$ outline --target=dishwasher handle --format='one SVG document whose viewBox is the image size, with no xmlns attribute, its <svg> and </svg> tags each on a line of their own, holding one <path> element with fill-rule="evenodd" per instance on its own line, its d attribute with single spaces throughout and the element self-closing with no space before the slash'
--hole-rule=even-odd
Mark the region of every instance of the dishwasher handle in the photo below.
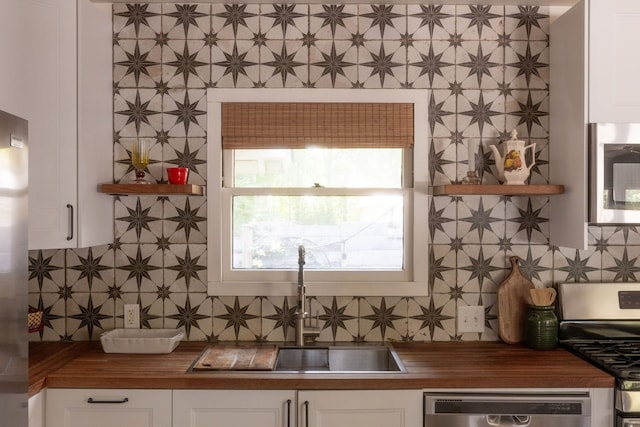
<svg viewBox="0 0 640 427">
<path fill-rule="evenodd" d="M 523 415 L 486 415 L 486 421 L 489 426 L 496 427 L 528 427 L 531 423 L 531 416 Z"/>
</svg>

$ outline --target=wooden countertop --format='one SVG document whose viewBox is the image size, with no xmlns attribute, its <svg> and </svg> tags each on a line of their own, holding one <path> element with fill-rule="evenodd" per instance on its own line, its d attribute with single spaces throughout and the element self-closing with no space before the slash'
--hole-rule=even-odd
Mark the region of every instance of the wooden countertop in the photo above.
<svg viewBox="0 0 640 427">
<path fill-rule="evenodd" d="M 186 371 L 207 345 L 203 342 L 182 342 L 174 352 L 164 355 L 124 354 L 107 354 L 102 351 L 99 342 L 82 342 L 68 343 L 57 342 L 53 343 L 32 343 L 30 347 L 30 376 L 29 389 L 30 397 L 43 387 L 64 388 L 234 389 L 404 389 L 451 388 L 609 388 L 614 386 L 614 378 L 583 360 L 560 348 L 549 351 L 538 351 L 498 342 L 459 342 L 393 343 L 394 348 L 405 366 L 407 373 L 337 374 L 262 372 L 213 372 L 195 373 Z"/>
</svg>

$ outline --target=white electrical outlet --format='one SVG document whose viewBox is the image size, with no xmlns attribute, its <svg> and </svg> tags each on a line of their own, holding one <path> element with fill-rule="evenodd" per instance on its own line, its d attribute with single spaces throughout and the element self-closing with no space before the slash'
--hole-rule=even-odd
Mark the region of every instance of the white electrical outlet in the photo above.
<svg viewBox="0 0 640 427">
<path fill-rule="evenodd" d="M 124 304 L 124 327 L 127 328 L 140 329 L 140 319 L 139 304 Z"/>
<path fill-rule="evenodd" d="M 464 306 L 460 305 L 458 308 L 458 313 L 457 320 L 459 333 L 476 332 L 480 333 L 484 332 L 485 315 L 484 310 L 484 306 Z"/>
</svg>

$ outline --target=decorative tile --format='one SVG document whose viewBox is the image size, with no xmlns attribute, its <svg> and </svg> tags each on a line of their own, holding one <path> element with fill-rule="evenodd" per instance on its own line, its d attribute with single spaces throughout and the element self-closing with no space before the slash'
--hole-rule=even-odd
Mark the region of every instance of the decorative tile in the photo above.
<svg viewBox="0 0 640 427">
<path fill-rule="evenodd" d="M 213 329 L 212 322 L 212 306 L 211 299 L 204 293 L 192 293 L 172 293 L 169 298 L 164 300 L 165 322 L 165 327 L 172 329 L 184 329 L 186 335 L 186 339 L 193 341 L 206 341 L 212 334 Z"/>
<path fill-rule="evenodd" d="M 462 250 L 457 252 L 457 284 L 461 289 L 463 293 L 497 292 L 497 285 L 504 279 L 505 257 L 504 252 L 496 245 L 463 245 Z"/>
<path fill-rule="evenodd" d="M 555 283 L 566 282 L 599 282 L 603 280 L 602 263 L 602 258 L 606 255 L 595 250 L 594 248 L 590 248 L 586 251 L 566 248 L 558 248 L 554 253 L 554 276 L 553 278 Z"/>
<path fill-rule="evenodd" d="M 130 196 L 118 198 L 115 202 L 115 236 L 122 243 L 155 243 L 157 239 L 163 235 L 162 225 L 162 201 L 154 196 Z"/>
<path fill-rule="evenodd" d="M 162 97 L 153 89 L 120 89 L 114 96 L 114 129 L 122 137 L 154 137 L 156 134 L 156 129 L 160 129 L 162 124 Z"/>
<path fill-rule="evenodd" d="M 67 284 L 73 288 L 74 292 L 107 292 L 109 288 L 114 282 L 114 251 L 106 246 L 101 246 L 69 250 L 67 252 Z"/>
<path fill-rule="evenodd" d="M 49 292 L 56 292 L 59 286 L 65 285 L 65 249 L 56 249 L 54 250 L 34 250 L 29 252 L 29 264 L 28 293 Z"/>
<path fill-rule="evenodd" d="M 42 331 L 29 334 L 29 341 L 56 341 L 66 339 L 66 301 L 56 293 L 43 292 L 41 293 L 31 293 L 28 295 L 29 305 L 43 311 L 43 320 L 44 326 Z"/>
<path fill-rule="evenodd" d="M 484 244 L 498 244 L 505 236 L 505 206 L 503 201 L 498 196 L 470 196 L 464 198 L 463 203 L 458 203 L 458 211 L 457 215 L 458 221 L 458 235 L 462 237 L 463 243 Z"/>
<path fill-rule="evenodd" d="M 339 4 L 331 5 L 309 4 L 309 32 L 314 35 L 317 39 L 324 40 L 350 40 L 352 33 L 362 33 L 358 26 L 358 6 L 351 4 Z"/>
<path fill-rule="evenodd" d="M 207 211 L 206 198 L 202 197 L 193 197 L 178 196 L 170 198 L 164 202 L 164 218 L 163 235 L 172 246 L 176 243 L 206 243 L 206 215 Z"/>
<path fill-rule="evenodd" d="M 456 78 L 463 89 L 494 89 L 499 87 L 504 81 L 504 50 L 497 42 L 483 41 L 468 41 L 464 40 L 456 50 Z"/>
<path fill-rule="evenodd" d="M 414 40 L 441 40 L 439 41 L 449 40 L 450 36 L 456 32 L 455 23 L 455 5 L 408 4 L 407 7 L 407 32 L 413 35 Z"/>
<path fill-rule="evenodd" d="M 163 129 L 168 132 L 169 137 L 204 137 L 206 134 L 206 115 L 207 109 L 205 89 L 171 89 L 163 98 Z"/>
<path fill-rule="evenodd" d="M 505 8 L 505 32 L 511 40 L 519 40 L 536 41 L 534 40 L 548 41 L 550 28 L 549 10 L 549 6 L 513 6 L 507 5 Z"/>
<path fill-rule="evenodd" d="M 260 56 L 261 60 L 260 69 L 260 81 L 265 83 L 265 86 L 269 88 L 302 88 L 307 82 L 309 78 L 308 72 L 309 54 L 309 49 L 299 40 L 278 40 L 276 41 L 268 41 L 260 49 Z"/>
<path fill-rule="evenodd" d="M 156 249 L 155 245 L 122 244 L 120 248 L 115 251 L 115 285 L 119 286 L 122 292 L 153 292 L 157 290 L 157 284 L 163 284 L 163 254 L 161 250 Z"/>
<path fill-rule="evenodd" d="M 215 297 L 213 300 L 213 332 L 215 337 L 221 341 L 256 341 L 262 336 L 261 323 L 261 307 L 262 305 L 260 297 Z"/>
<path fill-rule="evenodd" d="M 505 48 L 505 69 L 504 78 L 505 86 L 511 89 L 547 89 L 549 82 L 549 47 L 547 43 L 543 41 L 537 42 L 515 41 Z"/>
<path fill-rule="evenodd" d="M 399 40 L 402 34 L 406 33 L 407 29 L 406 22 L 406 5 L 393 5 L 389 4 L 383 5 L 374 4 L 370 5 L 364 4 L 359 6 L 359 30 L 367 40 Z"/>
<path fill-rule="evenodd" d="M 506 129 L 517 129 L 520 140 L 527 137 L 536 138 L 548 138 L 549 134 L 549 106 L 548 91 L 534 90 L 513 90 L 510 94 L 506 96 Z"/>
<path fill-rule="evenodd" d="M 449 139 L 433 138 L 430 145 L 429 152 L 429 166 L 430 181 L 435 185 L 439 185 L 451 183 L 451 178 L 455 178 L 456 164 L 456 145 L 451 143 Z"/>
<path fill-rule="evenodd" d="M 113 29 L 115 37 L 122 39 L 154 39 L 157 33 L 161 32 L 161 4 L 144 4 L 140 3 L 134 4 L 113 4 Z"/>
<path fill-rule="evenodd" d="M 358 63 L 358 48 L 353 46 L 350 42 L 344 41 L 330 41 L 320 40 L 313 45 L 309 50 L 309 82 L 312 87 L 325 88 L 350 88 L 359 83 L 357 61 Z"/>
<path fill-rule="evenodd" d="M 383 88 L 387 89 L 400 88 L 405 86 L 407 79 L 406 75 L 407 69 L 407 63 L 406 48 L 402 47 L 400 41 L 386 41 L 367 41 L 359 50 L 359 64 L 358 69 L 359 79 L 365 88 Z"/>
<path fill-rule="evenodd" d="M 549 228 L 549 197 L 511 197 L 506 202 L 506 234 L 514 244 L 527 244 L 534 245 L 543 244 L 548 245 L 550 233 Z"/>
<path fill-rule="evenodd" d="M 295 316 L 297 301 L 297 297 L 267 297 L 262 299 L 262 339 L 266 341 L 295 342 Z"/>
<path fill-rule="evenodd" d="M 127 88 L 154 88 L 162 78 L 162 48 L 153 40 L 130 40 L 126 39 L 117 41 L 114 45 L 113 52 L 113 80 L 118 89 Z"/>
<path fill-rule="evenodd" d="M 458 289 L 457 266 L 457 250 L 448 245 L 432 244 L 429 249 L 429 266 L 428 270 L 429 276 L 429 286 L 431 293 L 437 293 L 450 294 Z M 453 294 L 454 297 L 458 295 Z"/>
<path fill-rule="evenodd" d="M 359 318 L 359 337 L 367 342 L 397 341 L 402 339 L 407 336 L 407 299 L 398 297 L 371 297 L 364 299 L 360 299 Z"/>
<path fill-rule="evenodd" d="M 507 258 L 515 255 L 520 258 L 518 264 L 523 275 L 531 280 L 536 287 L 548 287 L 554 284 L 553 270 L 554 266 L 554 254 L 548 245 L 513 245 L 507 253 Z"/>
<path fill-rule="evenodd" d="M 302 38 L 304 34 L 309 33 L 309 6 L 302 4 L 261 4 L 260 24 L 260 28 L 268 40 L 298 40 Z"/>
<path fill-rule="evenodd" d="M 114 302 L 108 298 L 108 294 L 77 293 L 66 301 L 66 312 L 67 320 L 66 335 L 73 341 L 85 341 L 98 340 L 102 333 L 115 328 L 114 314 Z"/>
<path fill-rule="evenodd" d="M 457 135 L 457 119 L 456 115 L 458 94 L 453 94 L 448 90 L 436 90 L 431 91 L 429 98 L 428 115 L 430 134 L 433 138 L 450 138 L 453 134 Z"/>
<path fill-rule="evenodd" d="M 169 249 L 164 251 L 164 284 L 173 293 L 179 292 L 198 293 L 207 293 L 207 270 L 206 244 L 172 244 Z"/>
<path fill-rule="evenodd" d="M 455 300 L 449 299 L 448 295 L 434 294 L 428 297 L 414 297 L 408 299 L 408 325 L 407 340 L 412 341 L 451 341 L 455 335 L 455 325 L 456 319 L 455 304 Z"/>
<path fill-rule="evenodd" d="M 203 39 L 206 33 L 208 33 L 211 23 L 211 6 L 206 4 L 176 4 L 164 3 L 162 9 L 163 16 L 162 23 L 162 29 L 169 39 Z"/>
<path fill-rule="evenodd" d="M 162 81 L 166 83 L 169 87 L 178 88 L 205 88 L 209 84 L 211 68 L 211 49 L 206 44 L 204 40 L 169 40 L 162 50 L 162 56 L 163 60 L 162 69 Z"/>
<path fill-rule="evenodd" d="M 449 244 L 452 240 L 457 238 L 456 229 L 457 214 L 456 201 L 446 197 L 433 197 L 431 202 L 428 219 L 430 244 Z M 453 249 L 458 249 L 454 247 Z"/>
<path fill-rule="evenodd" d="M 260 33 L 260 8 L 258 4 L 212 4 L 212 24 L 213 30 L 217 32 L 218 38 L 222 40 L 251 40 L 255 34 Z"/>
<path fill-rule="evenodd" d="M 445 42 L 441 41 L 416 41 L 407 49 L 408 61 L 408 81 L 413 88 L 446 89 L 456 81 L 456 49 Z"/>
<path fill-rule="evenodd" d="M 358 328 L 358 301 L 356 298 L 344 297 L 316 297 L 311 299 L 310 312 L 314 317 L 317 312 L 320 322 L 321 332 L 318 341 L 325 342 L 350 342 L 360 340 Z"/>
<path fill-rule="evenodd" d="M 474 90 L 470 89 L 464 91 L 462 96 L 458 96 L 457 101 L 457 130 L 462 133 L 463 137 L 494 137 L 498 135 L 504 127 L 505 100 L 497 90 Z"/>
<path fill-rule="evenodd" d="M 493 41 L 498 40 L 504 32 L 504 6 L 480 5 L 458 5 L 456 8 L 456 27 L 463 40 L 489 40 Z"/>
<path fill-rule="evenodd" d="M 259 46 L 251 41 L 240 40 L 236 41 L 230 40 L 222 40 L 212 47 L 211 58 L 212 63 L 211 76 L 211 81 L 214 87 L 220 87 L 229 88 L 238 87 L 251 88 L 260 83 L 259 68 Z"/>
<path fill-rule="evenodd" d="M 640 278 L 640 246 L 610 246 L 602 254 L 602 281 L 607 282 L 637 282 Z"/>
</svg>

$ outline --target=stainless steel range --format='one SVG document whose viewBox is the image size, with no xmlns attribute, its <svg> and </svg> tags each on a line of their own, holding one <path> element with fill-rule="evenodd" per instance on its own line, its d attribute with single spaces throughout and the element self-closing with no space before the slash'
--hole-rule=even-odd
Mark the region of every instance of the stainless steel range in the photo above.
<svg viewBox="0 0 640 427">
<path fill-rule="evenodd" d="M 588 361 L 616 377 L 616 386 L 614 391 L 615 419 L 615 427 L 640 427 L 640 283 L 561 283 L 559 287 L 561 318 L 559 334 L 561 345 Z"/>
</svg>

